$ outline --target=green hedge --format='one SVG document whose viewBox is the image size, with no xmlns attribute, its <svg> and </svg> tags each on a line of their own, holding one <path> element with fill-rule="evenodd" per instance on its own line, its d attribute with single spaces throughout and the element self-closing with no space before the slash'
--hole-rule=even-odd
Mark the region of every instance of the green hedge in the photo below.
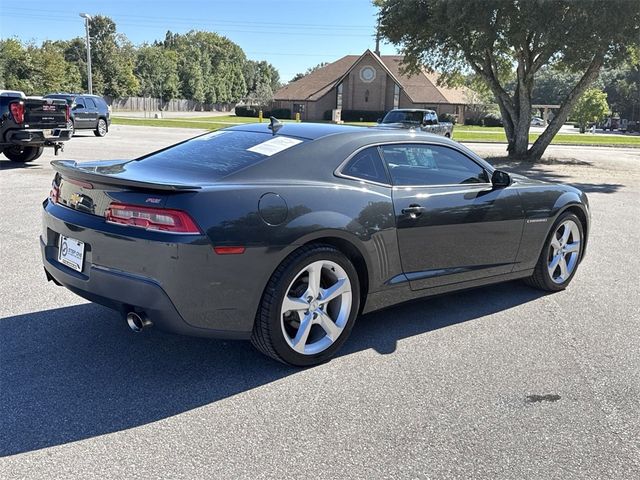
<svg viewBox="0 0 640 480">
<path fill-rule="evenodd" d="M 279 119 L 291 119 L 291 110 L 287 108 L 277 108 L 270 110 L 264 108 L 256 107 L 236 106 L 235 111 L 236 116 L 243 117 L 259 118 L 259 111 L 262 110 L 263 112 L 263 118 L 268 118 L 273 116 Z"/>
<path fill-rule="evenodd" d="M 383 117 L 384 117 L 385 113 L 384 111 L 376 111 L 354 110 L 342 110 L 341 116 L 341 120 L 347 122 L 356 122 L 360 121 L 369 122 L 374 122 Z"/>
<path fill-rule="evenodd" d="M 235 112 L 236 116 L 243 117 L 258 117 L 258 109 L 254 107 L 236 106 L 235 108 Z"/>
<path fill-rule="evenodd" d="M 439 122 L 448 122 L 453 124 L 457 124 L 457 120 L 455 116 L 451 114 L 447 113 L 441 113 L 439 116 Z"/>
<path fill-rule="evenodd" d="M 269 116 L 272 116 L 277 118 L 278 119 L 290 119 L 292 118 L 292 114 L 290 109 L 286 108 L 275 108 L 273 109 L 272 109 Z"/>
<path fill-rule="evenodd" d="M 490 127 L 502 127 L 503 123 L 501 117 L 493 114 L 489 114 L 476 121 L 470 118 L 465 119 L 465 125 L 474 125 Z"/>
</svg>

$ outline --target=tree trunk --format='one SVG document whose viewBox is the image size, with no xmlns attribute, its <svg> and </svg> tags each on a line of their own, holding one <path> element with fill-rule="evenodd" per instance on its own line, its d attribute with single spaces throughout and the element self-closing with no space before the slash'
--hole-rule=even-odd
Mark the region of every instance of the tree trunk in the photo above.
<svg viewBox="0 0 640 480">
<path fill-rule="evenodd" d="M 553 138 L 558 133 L 578 99 L 587 88 L 597 77 L 604 62 L 604 50 L 595 54 L 589 66 L 578 83 L 574 87 L 568 95 L 556 113 L 553 119 L 544 131 L 529 150 L 526 158 L 530 161 L 538 161 L 541 157 Z"/>
</svg>

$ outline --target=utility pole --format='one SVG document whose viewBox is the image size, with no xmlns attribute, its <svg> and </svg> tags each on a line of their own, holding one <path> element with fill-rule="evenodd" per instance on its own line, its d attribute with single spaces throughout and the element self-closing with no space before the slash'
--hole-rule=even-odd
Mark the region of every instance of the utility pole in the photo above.
<svg viewBox="0 0 640 480">
<path fill-rule="evenodd" d="M 80 13 L 79 16 L 85 19 L 86 40 L 87 60 L 87 69 L 88 89 L 88 93 L 92 95 L 92 77 L 91 54 L 90 40 L 89 29 L 89 23 L 92 18 L 90 14 L 84 13 Z"/>
</svg>

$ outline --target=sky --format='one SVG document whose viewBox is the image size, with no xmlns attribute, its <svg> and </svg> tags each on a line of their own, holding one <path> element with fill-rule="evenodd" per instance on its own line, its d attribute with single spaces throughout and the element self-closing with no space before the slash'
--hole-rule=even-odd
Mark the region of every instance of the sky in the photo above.
<svg viewBox="0 0 640 480">
<path fill-rule="evenodd" d="M 69 39 L 84 35 L 84 20 L 79 17 L 80 12 L 110 16 L 116 22 L 118 33 L 123 33 L 136 45 L 163 39 L 167 30 L 183 34 L 192 29 L 213 31 L 225 36 L 240 46 L 249 59 L 268 61 L 279 70 L 282 81 L 287 81 L 297 73 L 322 62 L 332 62 L 345 55 L 362 53 L 368 48 L 375 49 L 376 9 L 370 0 L 120 0 L 33 0 L 17 2 L 13 0 L 0 0 L 0 38 L 12 38 L 39 43 L 45 40 Z M 381 54 L 396 54 L 396 47 L 382 43 Z"/>
</svg>

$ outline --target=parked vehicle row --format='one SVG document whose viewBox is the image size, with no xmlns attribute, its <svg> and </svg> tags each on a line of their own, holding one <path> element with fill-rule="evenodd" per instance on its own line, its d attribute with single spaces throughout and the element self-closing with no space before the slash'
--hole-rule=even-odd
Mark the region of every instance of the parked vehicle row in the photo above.
<svg viewBox="0 0 640 480">
<path fill-rule="evenodd" d="M 59 93 L 46 95 L 42 97 L 27 97 L 22 91 L 0 90 L 0 151 L 10 160 L 17 162 L 28 162 L 39 158 L 47 147 L 53 148 L 56 154 L 73 135 L 76 130 L 92 130 L 96 136 L 102 137 L 106 135 L 111 123 L 109 108 L 103 98 L 95 95 Z"/>
<path fill-rule="evenodd" d="M 70 108 L 70 117 L 67 124 L 67 128 L 71 131 L 72 136 L 76 130 L 92 130 L 96 136 L 103 137 L 107 134 L 111 123 L 110 112 L 108 106 L 103 98 L 95 95 L 81 94 L 55 93 L 57 94 L 48 94 L 43 98 L 52 98 L 65 100 Z"/>
</svg>

